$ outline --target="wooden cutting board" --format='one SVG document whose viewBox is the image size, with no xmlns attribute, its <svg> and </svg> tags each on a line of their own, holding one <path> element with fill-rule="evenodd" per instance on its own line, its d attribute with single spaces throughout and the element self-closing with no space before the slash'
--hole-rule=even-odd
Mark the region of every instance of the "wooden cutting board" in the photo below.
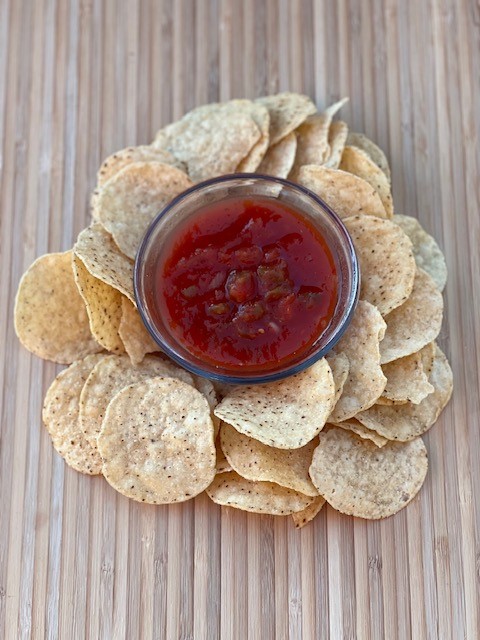
<svg viewBox="0 0 480 640">
<path fill-rule="evenodd" d="M 362 638 L 479 639 L 480 493 L 479 374 L 480 350 L 480 141 L 480 6 L 473 0 L 324 0 L 141 0 L 0 0 L 0 271 L 1 435 L 0 448 L 0 638 L 212 640 Z M 157 128 L 200 103 L 238 97 L 250 97 L 286 89 L 307 92 L 321 107 L 344 95 L 351 97 L 342 114 L 353 130 L 366 132 L 389 153 L 396 211 L 416 215 L 443 247 L 449 267 L 445 320 L 440 341 L 451 360 L 455 376 L 454 398 L 426 439 L 430 457 L 429 477 L 419 496 L 400 514 L 382 522 L 364 522 L 324 509 L 313 524 L 298 532 L 289 519 L 264 517 L 218 508 L 204 496 L 184 505 L 152 508 L 123 499 L 100 478 L 86 478 L 66 467 L 52 448 L 41 422 L 42 397 L 58 368 L 29 355 L 14 337 L 12 309 L 19 276 L 38 254 L 68 249 L 87 222 L 89 197 L 101 159 L 118 148 L 151 140 Z"/>
</svg>

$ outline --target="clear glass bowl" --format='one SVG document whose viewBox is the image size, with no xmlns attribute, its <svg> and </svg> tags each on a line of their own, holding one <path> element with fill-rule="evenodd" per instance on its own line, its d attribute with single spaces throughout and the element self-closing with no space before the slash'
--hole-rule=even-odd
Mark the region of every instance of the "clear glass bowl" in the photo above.
<svg viewBox="0 0 480 640">
<path fill-rule="evenodd" d="M 179 195 L 154 219 L 146 233 L 136 257 L 134 273 L 134 287 L 138 309 L 147 329 L 163 351 L 183 367 L 195 374 L 225 383 L 238 384 L 249 384 L 273 381 L 292 375 L 310 366 L 324 355 L 337 343 L 351 320 L 358 299 L 360 280 L 359 266 L 351 238 L 338 216 L 317 196 L 306 188 L 282 179 L 255 174 L 236 174 L 216 178 L 199 184 Z M 230 197 L 248 198 L 256 196 L 280 200 L 306 217 L 318 228 L 328 244 L 336 263 L 338 283 L 338 299 L 332 320 L 307 351 L 298 356 L 293 355 L 291 360 L 257 371 L 242 371 L 237 368 L 230 370 L 224 366 L 215 366 L 205 362 L 188 351 L 179 341 L 174 338 L 155 307 L 155 276 L 157 262 L 164 248 L 168 248 L 169 237 L 177 225 L 194 216 L 199 209 Z"/>
</svg>

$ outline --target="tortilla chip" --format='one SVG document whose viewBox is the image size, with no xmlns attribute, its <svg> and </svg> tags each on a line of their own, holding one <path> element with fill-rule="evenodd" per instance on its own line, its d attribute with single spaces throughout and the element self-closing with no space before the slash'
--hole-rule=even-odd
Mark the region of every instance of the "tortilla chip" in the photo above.
<svg viewBox="0 0 480 640">
<path fill-rule="evenodd" d="M 245 479 L 234 472 L 217 474 L 211 485 L 205 490 L 214 503 L 236 508 L 242 510 L 256 513 L 276 515 L 288 515 L 302 510 L 313 502 L 313 498 L 269 482 L 253 482 Z"/>
<path fill-rule="evenodd" d="M 152 161 L 175 166 L 183 171 L 185 167 L 175 159 L 171 153 L 163 149 L 157 149 L 149 145 L 144 145 L 125 148 L 114 153 L 104 160 L 97 174 L 97 187 L 102 187 L 111 178 L 126 166 L 133 163 L 140 162 L 148 162 Z"/>
<path fill-rule="evenodd" d="M 320 434 L 320 443 L 314 453 L 310 474 L 315 485 L 331 506 L 342 513 L 366 519 L 377 519 L 387 517 L 396 513 L 408 504 L 419 491 L 424 481 L 428 467 L 427 451 L 420 437 L 408 443 L 389 443 L 380 449 L 374 444 L 358 437 L 342 429 L 333 428 Z"/>
<path fill-rule="evenodd" d="M 83 230 L 79 235 L 73 249 L 76 256 L 80 257 L 88 271 L 95 277 L 107 284 L 115 288 L 135 303 L 133 284 L 133 262 L 120 251 L 111 236 L 100 223 L 94 223 L 89 227 Z"/>
<path fill-rule="evenodd" d="M 174 167 L 157 162 L 143 162 L 128 165 L 107 182 L 99 195 L 98 200 L 98 218 L 102 224 L 112 236 L 120 250 L 129 258 L 134 259 L 138 248 L 148 227 L 157 214 L 176 196 L 190 187 L 192 183 L 184 173 Z"/>
<path fill-rule="evenodd" d="M 372 406 L 385 389 L 386 379 L 380 366 L 380 351 L 379 346 L 384 334 L 386 325 L 378 310 L 367 301 L 359 301 L 352 320 L 345 333 L 335 347 L 332 353 L 344 353 L 350 362 L 348 377 L 344 385 L 342 394 L 329 417 L 327 422 L 341 422 L 354 416 L 360 411 Z"/>
<path fill-rule="evenodd" d="M 414 404 L 418 404 L 428 395 L 435 390 L 428 380 L 428 375 L 423 371 L 422 355 L 418 352 L 383 365 L 382 369 L 387 379 L 387 383 L 383 393 L 383 397 L 396 403 L 412 402 Z"/>
<path fill-rule="evenodd" d="M 369 440 L 375 444 L 375 445 L 380 448 L 384 446 L 390 441 L 388 439 L 382 436 L 375 431 L 369 429 L 359 422 L 354 417 L 352 419 L 337 423 L 331 423 L 336 427 L 341 428 L 354 433 L 358 436 L 363 439 Z"/>
<path fill-rule="evenodd" d="M 340 169 L 359 176 L 370 184 L 378 193 L 389 218 L 393 216 L 393 203 L 389 180 L 385 174 L 365 152 L 356 147 L 350 146 L 345 146 L 340 165 Z"/>
<path fill-rule="evenodd" d="M 240 163 L 236 169 L 236 172 L 244 173 L 255 172 L 264 157 L 269 145 L 269 131 L 270 117 L 267 109 L 262 109 L 258 113 L 254 113 L 253 117 L 261 133 L 261 137 L 254 145 Z"/>
<path fill-rule="evenodd" d="M 220 420 L 214 414 L 214 408 L 218 405 L 219 401 L 215 388 L 210 380 L 201 376 L 193 375 L 194 386 L 204 395 L 210 407 L 212 420 L 214 427 L 214 434 L 216 440 L 220 429 Z"/>
<path fill-rule="evenodd" d="M 381 218 L 387 217 L 384 207 L 377 192 L 366 182 L 359 177 L 341 170 L 331 169 L 322 166 L 306 165 L 300 169 L 297 179 L 298 183 L 309 189 L 326 202 L 341 219 L 359 215 L 375 216 Z"/>
<path fill-rule="evenodd" d="M 453 381 L 452 372 L 447 359 L 437 346 L 434 364 L 429 380 L 434 388 L 434 392 L 425 397 L 419 404 L 409 403 L 397 406 L 388 406 L 376 405 L 363 412 L 357 414 L 356 418 L 364 425 L 391 440 L 408 441 L 424 433 L 435 423 L 443 409 L 450 399 L 453 387 Z"/>
<path fill-rule="evenodd" d="M 57 376 L 46 393 L 43 409 L 43 421 L 52 439 L 53 444 L 58 453 L 63 457 L 69 466 L 85 474 L 100 474 L 102 469 L 102 460 L 96 448 L 91 446 L 81 430 L 79 422 L 79 398 L 85 382 L 95 365 L 105 357 L 100 354 L 95 354 L 75 362 Z"/>
<path fill-rule="evenodd" d="M 128 356 L 118 356 L 112 355 L 101 360 L 88 376 L 80 397 L 80 412 L 79 417 L 81 429 L 93 448 L 101 429 L 102 423 L 108 404 L 117 393 L 129 385 L 154 377 L 160 376 L 180 379 L 188 384 L 193 383 L 193 379 L 187 372 L 166 360 L 159 357 L 147 356 L 140 365 L 133 366 Z"/>
<path fill-rule="evenodd" d="M 330 149 L 328 141 L 328 137 L 331 123 L 334 115 L 345 103 L 349 99 L 345 98 L 327 108 L 323 113 L 319 113 L 311 116 L 296 130 L 297 140 L 297 150 L 294 165 L 288 179 L 296 181 L 298 178 L 300 170 L 303 165 L 321 165 L 327 160 L 330 154 Z"/>
<path fill-rule="evenodd" d="M 46 254 L 36 259 L 21 278 L 16 295 L 14 313 L 15 331 L 22 345 L 37 356 L 63 364 L 69 364 L 90 354 L 101 351 L 101 346 L 96 342 L 91 334 L 88 317 L 84 302 L 77 289 L 72 268 L 72 251 L 61 253 Z"/>
<path fill-rule="evenodd" d="M 72 264 L 76 284 L 86 306 L 91 331 L 93 336 L 100 345 L 111 352 L 120 353 L 124 352 L 124 346 L 119 334 L 119 330 L 122 313 L 122 294 L 117 290 L 91 275 L 79 257 L 74 254 Z"/>
<path fill-rule="evenodd" d="M 428 378 L 429 377 L 433 369 L 435 359 L 436 351 L 437 346 L 435 341 L 433 341 L 424 347 L 418 352 L 422 359 L 422 367 Z"/>
<path fill-rule="evenodd" d="M 257 170 L 258 174 L 268 175 L 286 179 L 292 168 L 295 158 L 297 143 L 296 135 L 292 132 L 285 137 L 275 145 L 269 147 L 262 161 Z"/>
<path fill-rule="evenodd" d="M 121 317 L 119 325 L 118 332 L 126 351 L 134 365 L 138 364 L 142 362 L 146 354 L 159 351 L 161 350 L 160 346 L 154 341 L 143 323 L 139 313 L 135 306 L 126 298 L 122 296 L 121 305 Z"/>
<path fill-rule="evenodd" d="M 404 303 L 410 295 L 413 288 L 416 268 L 412 250 L 412 244 L 404 232 L 393 221 L 367 216 L 354 216 L 343 221 L 352 238 L 360 265 L 361 277 L 361 286 L 360 297 L 376 306 L 382 315 L 386 315 Z"/>
<path fill-rule="evenodd" d="M 443 298 L 431 277 L 418 267 L 412 292 L 407 301 L 385 317 L 387 327 L 384 339 L 381 344 L 381 362 L 384 364 L 418 351 L 437 337 L 441 328 L 443 312 Z"/>
<path fill-rule="evenodd" d="M 237 386 L 222 400 L 215 410 L 215 415 L 232 426 L 240 432 L 268 445 L 282 449 L 293 449 L 302 447 L 314 438 L 323 427 L 333 407 L 335 388 L 331 370 L 326 360 L 321 359 L 311 367 L 288 378 L 275 382 L 250 386 Z"/>
<path fill-rule="evenodd" d="M 244 478 L 253 481 L 269 481 L 309 496 L 317 496 L 318 492 L 311 481 L 308 471 L 317 442 L 313 440 L 303 447 L 291 450 L 277 449 L 266 445 L 254 439 L 240 433 L 230 425 L 222 423 L 220 434 L 221 448 L 234 471 Z"/>
<path fill-rule="evenodd" d="M 347 379 L 350 366 L 349 360 L 345 354 L 340 352 L 338 353 L 330 352 L 326 359 L 332 371 L 335 388 L 334 404 L 336 404 L 342 393 L 344 385 Z"/>
<path fill-rule="evenodd" d="M 440 291 L 443 291 L 447 280 L 447 268 L 445 258 L 435 239 L 424 230 L 417 219 L 410 216 L 400 215 L 395 215 L 393 219 L 402 229 L 410 239 L 413 245 L 413 253 L 417 266 L 422 269 L 431 276 Z"/>
<path fill-rule="evenodd" d="M 216 440 L 216 474 L 231 472 L 232 468 L 225 455 L 221 448 L 218 437 Z"/>
<path fill-rule="evenodd" d="M 316 517 L 323 507 L 326 501 L 322 496 L 318 496 L 311 504 L 301 511 L 292 514 L 292 518 L 297 529 L 301 528 L 307 524 Z"/>
<path fill-rule="evenodd" d="M 385 174 L 389 182 L 391 182 L 391 173 L 387 158 L 383 150 L 365 135 L 361 133 L 349 132 L 347 140 L 347 144 L 358 148 L 364 151 L 371 159 Z"/>
<path fill-rule="evenodd" d="M 98 441 L 98 448 L 103 460 L 103 473 L 108 482 L 120 493 L 135 500 L 155 504 L 185 501 L 201 493 L 212 481 L 215 475 L 216 454 L 209 408 L 205 398 L 193 387 L 177 379 L 156 377 L 141 381 L 124 388 L 113 398 L 108 406 Z"/>
<path fill-rule="evenodd" d="M 305 121 L 308 116 L 316 113 L 316 108 L 314 104 L 308 96 L 294 93 L 285 92 L 274 95 L 266 96 L 257 99 L 256 102 L 261 104 L 267 108 L 270 116 L 270 129 L 269 134 L 271 146 L 275 145 L 281 140 L 291 133 Z"/>
<path fill-rule="evenodd" d="M 256 123 L 262 121 L 266 108 L 260 104 L 245 100 L 232 100 L 224 103 L 212 103 L 195 108 L 178 121 L 171 124 L 158 132 L 153 146 L 166 149 L 172 153 L 176 159 L 184 163 L 192 181 L 198 182 L 233 172 L 261 137 L 261 131 Z"/>
<path fill-rule="evenodd" d="M 348 125 L 344 122 L 339 120 L 331 123 L 328 136 L 328 142 L 330 150 L 329 156 L 323 166 L 334 169 L 338 169 L 346 142 L 348 133 Z"/>
</svg>

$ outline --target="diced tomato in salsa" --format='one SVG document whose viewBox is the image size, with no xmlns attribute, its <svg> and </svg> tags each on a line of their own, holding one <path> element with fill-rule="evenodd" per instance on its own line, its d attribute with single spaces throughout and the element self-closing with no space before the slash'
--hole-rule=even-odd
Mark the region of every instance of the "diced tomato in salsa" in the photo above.
<svg viewBox="0 0 480 640">
<path fill-rule="evenodd" d="M 302 354 L 315 342 L 332 319 L 337 301 L 337 278 L 334 259 L 326 241 L 316 227 L 300 213 L 277 200 L 265 198 L 246 199 L 231 198 L 199 211 L 176 232 L 157 265 L 157 310 L 166 320 L 172 335 L 191 353 L 215 365 L 260 370 Z"/>
</svg>

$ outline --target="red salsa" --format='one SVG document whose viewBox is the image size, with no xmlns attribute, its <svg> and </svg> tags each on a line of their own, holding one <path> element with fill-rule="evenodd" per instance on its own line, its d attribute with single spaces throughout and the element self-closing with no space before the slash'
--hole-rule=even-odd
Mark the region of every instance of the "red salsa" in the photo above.
<svg viewBox="0 0 480 640">
<path fill-rule="evenodd" d="M 202 209 L 175 232 L 158 264 L 156 304 L 173 337 L 194 355 L 216 366 L 257 370 L 286 361 L 305 352 L 317 339 L 332 319 L 337 301 L 337 279 L 334 259 L 325 240 L 319 231 L 299 213 L 277 200 L 256 197 L 252 199 L 231 198 Z"/>
</svg>

